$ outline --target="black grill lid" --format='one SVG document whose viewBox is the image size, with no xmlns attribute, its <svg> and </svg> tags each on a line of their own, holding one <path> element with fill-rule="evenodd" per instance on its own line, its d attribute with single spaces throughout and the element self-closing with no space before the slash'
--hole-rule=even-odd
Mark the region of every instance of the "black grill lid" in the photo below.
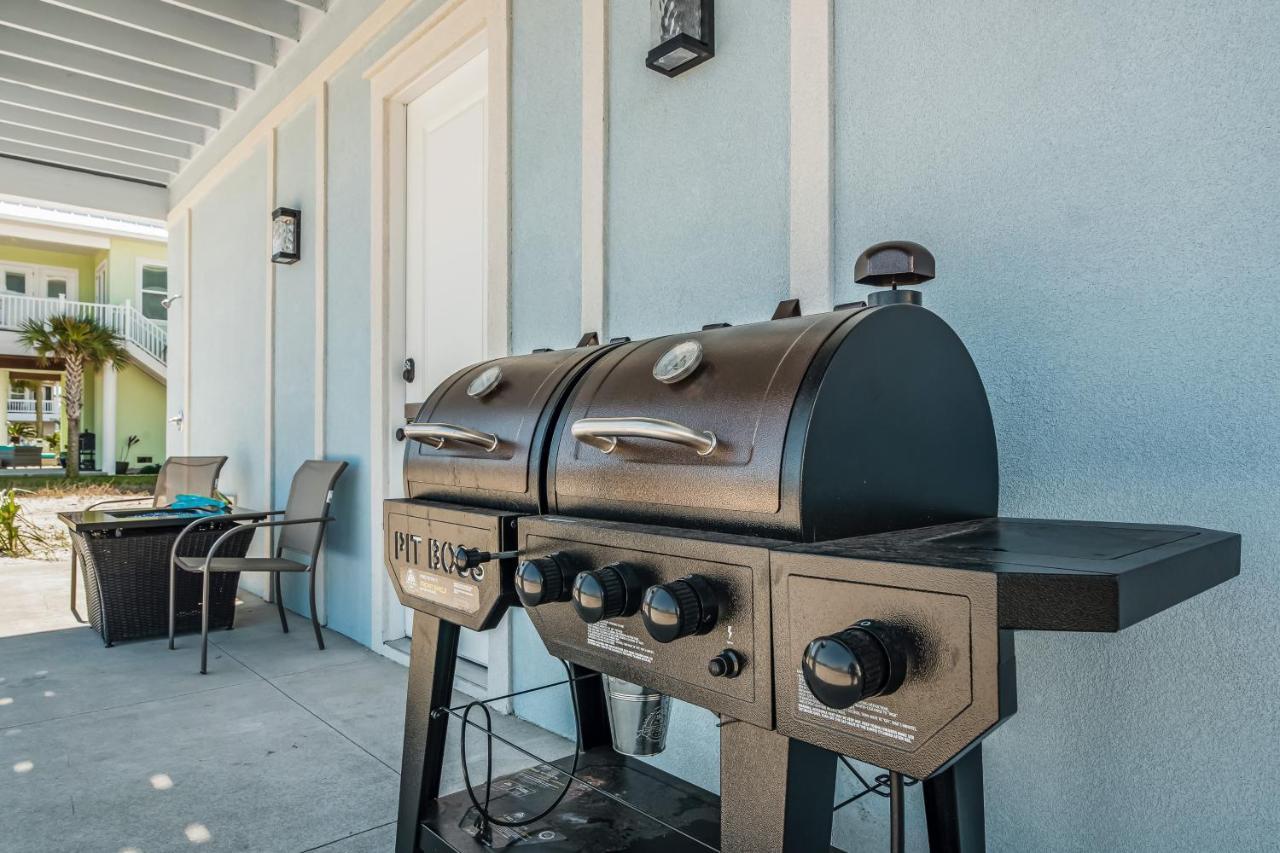
<svg viewBox="0 0 1280 853">
<path fill-rule="evenodd" d="M 625 345 L 605 355 L 587 369 L 560 418 L 549 478 L 552 512 L 804 540 L 828 538 L 992 515 L 996 511 L 997 483 L 995 436 L 985 392 L 972 360 L 954 332 L 939 317 L 916 305 L 894 304 L 705 330 Z"/>
<path fill-rule="evenodd" d="M 569 387 L 584 367 L 609 347 L 588 346 L 494 359 L 465 368 L 442 382 L 405 429 L 410 438 L 406 443 L 404 466 L 406 494 L 410 497 L 533 513 L 543 509 L 542 464 L 551 425 Z"/>
</svg>

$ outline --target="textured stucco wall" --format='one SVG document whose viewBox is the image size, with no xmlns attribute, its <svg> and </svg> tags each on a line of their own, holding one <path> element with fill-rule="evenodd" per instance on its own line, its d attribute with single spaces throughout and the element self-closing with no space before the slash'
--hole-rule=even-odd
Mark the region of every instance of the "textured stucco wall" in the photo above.
<svg viewBox="0 0 1280 853">
<path fill-rule="evenodd" d="M 276 205 L 301 210 L 301 259 L 293 265 L 276 265 L 274 332 L 274 386 L 272 414 L 275 440 L 272 507 L 286 506 L 292 477 L 302 462 L 315 456 L 314 434 L 315 316 L 315 227 L 314 216 L 315 208 L 315 104 L 308 103 L 277 130 Z M 309 613 L 307 591 L 310 578 L 301 576 L 283 576 L 282 583 L 286 605 L 297 612 Z"/>
<path fill-rule="evenodd" d="M 267 246 L 265 236 L 267 161 L 265 146 L 258 146 L 251 156 L 229 173 L 192 211 L 191 266 L 191 409 L 187 422 L 193 455 L 225 455 L 229 458 L 220 475 L 219 489 L 236 497 L 243 506 L 260 507 L 270 504 L 265 435 L 267 428 L 264 391 L 266 356 L 265 320 Z M 241 583 L 254 592 L 264 592 L 261 576 L 255 574 L 243 576 Z"/>
<path fill-rule="evenodd" d="M 836 226 L 840 300 L 859 296 L 850 274 L 855 254 L 876 240 L 903 237 L 921 241 L 937 255 L 938 279 L 924 299 L 965 338 L 987 385 L 999 433 L 1003 514 L 1195 523 L 1244 533 L 1244 567 L 1240 579 L 1117 636 L 1018 635 L 1020 711 L 989 740 L 986 752 L 989 847 L 993 850 L 1272 850 L 1280 827 L 1280 721 L 1275 704 L 1280 665 L 1271 637 L 1280 593 L 1277 576 L 1280 458 L 1276 402 L 1280 389 L 1280 298 L 1277 294 L 1280 101 L 1274 43 L 1280 32 L 1280 8 L 1271 3 L 1232 0 L 1210 6 L 1142 1 L 1038 3 L 907 1 L 889 6 L 868 2 L 836 3 Z M 886 831 L 883 803 L 875 802 L 839 836 L 847 846 L 882 843 Z M 915 820 L 912 839 L 923 842 L 923 823 Z"/>
<path fill-rule="evenodd" d="M 108 458 L 102 448 L 98 453 L 99 463 L 109 465 L 115 459 L 122 459 L 121 453 L 128 435 L 137 435 L 140 441 L 130 452 L 129 459 L 131 466 L 139 466 L 139 457 L 151 457 L 154 465 L 162 463 L 165 457 L 165 421 L 166 386 L 131 364 L 121 370 L 117 378 L 117 415 L 115 456 Z"/>
<path fill-rule="evenodd" d="M 167 244 L 123 238 L 112 238 L 108 261 L 108 301 L 114 304 L 122 304 L 127 300 L 141 310 L 139 271 L 136 264 L 140 258 L 165 264 L 168 258 Z M 83 297 L 90 301 L 95 301 L 93 276 L 91 270 L 87 290 L 82 286 Z M 174 273 L 171 267 L 168 273 Z"/>
<path fill-rule="evenodd" d="M 527 0 L 513 4 L 512 26 L 511 157 L 511 264 L 510 283 L 511 351 L 518 354 L 539 347 L 566 347 L 576 342 L 580 334 L 581 222 L 581 63 L 553 59 L 581 56 L 581 4 L 572 0 L 538 0 L 536 7 Z"/>
<path fill-rule="evenodd" d="M 672 80 L 643 66 L 650 40 L 649 3 L 612 3 L 609 10 L 609 97 L 606 318 L 609 336 L 649 337 L 722 321 L 737 323 L 769 316 L 788 288 L 788 4 L 770 0 L 739 0 L 716 7 L 716 59 Z"/>
</svg>

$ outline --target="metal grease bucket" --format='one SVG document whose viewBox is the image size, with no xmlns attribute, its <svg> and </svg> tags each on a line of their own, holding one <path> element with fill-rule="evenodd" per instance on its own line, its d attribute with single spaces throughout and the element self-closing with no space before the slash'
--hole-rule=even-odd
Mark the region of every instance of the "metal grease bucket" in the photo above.
<svg viewBox="0 0 1280 853">
<path fill-rule="evenodd" d="M 651 756 L 664 751 L 669 719 L 670 698 L 666 695 L 639 685 L 607 675 L 602 675 L 614 750 L 622 754 L 633 756 Z"/>
</svg>

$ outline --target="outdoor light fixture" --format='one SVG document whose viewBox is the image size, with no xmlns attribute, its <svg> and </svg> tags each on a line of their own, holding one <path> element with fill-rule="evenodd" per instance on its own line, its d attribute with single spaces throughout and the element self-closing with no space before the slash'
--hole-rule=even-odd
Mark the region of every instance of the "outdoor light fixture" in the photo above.
<svg viewBox="0 0 1280 853">
<path fill-rule="evenodd" d="M 645 60 L 648 67 L 669 77 L 677 76 L 714 56 L 714 27 L 713 0 L 651 0 L 651 29 L 653 46 Z"/>
<path fill-rule="evenodd" d="M 300 223 L 301 211 L 280 206 L 272 212 L 272 262 L 282 264 L 294 264 L 300 259 Z"/>
</svg>

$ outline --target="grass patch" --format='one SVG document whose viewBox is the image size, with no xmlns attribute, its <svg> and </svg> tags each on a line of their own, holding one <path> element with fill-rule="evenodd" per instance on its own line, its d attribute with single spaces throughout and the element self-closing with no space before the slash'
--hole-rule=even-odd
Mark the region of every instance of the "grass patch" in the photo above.
<svg viewBox="0 0 1280 853">
<path fill-rule="evenodd" d="M 146 475 L 85 476 L 74 480 L 62 475 L 52 475 L 17 476 L 0 478 L 0 489 L 9 488 L 28 490 L 42 496 L 82 495 L 88 497 L 113 494 L 152 494 L 157 478 L 154 474 Z"/>
</svg>

